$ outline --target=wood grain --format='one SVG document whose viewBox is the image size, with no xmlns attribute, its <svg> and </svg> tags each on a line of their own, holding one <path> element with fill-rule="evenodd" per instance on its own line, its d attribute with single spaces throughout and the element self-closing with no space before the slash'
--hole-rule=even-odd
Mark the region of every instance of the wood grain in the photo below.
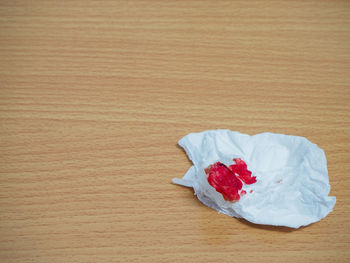
<svg viewBox="0 0 350 263">
<path fill-rule="evenodd" d="M 77 1 L 0 1 L 0 262 L 302 262 L 350 262 L 350 152 L 350 1 Z M 336 209 L 322 221 L 298 230 L 255 225 L 220 214 L 200 203 L 189 189 L 172 185 L 171 178 L 182 176 L 190 165 L 184 152 L 175 144 L 186 133 L 217 128 L 225 128 L 251 134 L 267 131 L 304 136 L 324 149 L 327 156 L 332 195 L 337 197 Z"/>
</svg>

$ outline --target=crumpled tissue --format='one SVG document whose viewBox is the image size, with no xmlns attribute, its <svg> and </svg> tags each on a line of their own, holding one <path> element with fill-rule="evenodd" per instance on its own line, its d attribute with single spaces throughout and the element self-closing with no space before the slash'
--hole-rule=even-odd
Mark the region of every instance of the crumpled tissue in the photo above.
<svg viewBox="0 0 350 263">
<path fill-rule="evenodd" d="M 221 213 L 234 217 L 243 218 L 253 223 L 298 228 L 319 221 L 332 211 L 337 199 L 328 195 L 330 191 L 326 158 L 323 150 L 303 137 L 280 134 L 268 133 L 257 134 L 252 136 L 228 130 L 211 130 L 198 133 L 191 133 L 182 138 L 178 143 L 184 149 L 193 164 L 182 179 L 174 178 L 173 183 L 193 188 L 196 195 L 201 202 Z M 256 176 L 256 183 L 242 186 L 246 193 L 236 202 L 228 201 L 208 183 L 208 176 L 205 171 L 207 167 L 219 161 L 227 166 L 235 163 L 232 158 L 240 158 L 246 162 L 248 170 L 252 172 L 252 176 Z"/>
</svg>

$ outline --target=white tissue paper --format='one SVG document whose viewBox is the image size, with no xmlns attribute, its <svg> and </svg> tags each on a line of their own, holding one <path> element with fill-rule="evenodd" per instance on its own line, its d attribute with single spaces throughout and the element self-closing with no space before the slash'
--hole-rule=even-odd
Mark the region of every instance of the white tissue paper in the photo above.
<svg viewBox="0 0 350 263">
<path fill-rule="evenodd" d="M 298 228 L 319 221 L 331 212 L 336 202 L 336 198 L 328 196 L 330 189 L 326 158 L 323 150 L 303 137 L 269 133 L 263 133 L 252 136 L 226 130 L 212 130 L 199 133 L 191 133 L 179 140 L 179 145 L 183 147 L 193 164 L 182 179 L 173 178 L 173 183 L 193 188 L 199 200 L 206 205 L 224 214 L 239 218 L 243 218 L 253 223 Z M 235 164 L 234 158 L 240 158 L 247 164 L 247 168 L 256 178 L 256 182 L 252 184 L 246 184 L 242 181 L 242 187 L 238 201 L 229 201 L 208 182 L 208 167 L 219 161 L 228 167 Z"/>
</svg>

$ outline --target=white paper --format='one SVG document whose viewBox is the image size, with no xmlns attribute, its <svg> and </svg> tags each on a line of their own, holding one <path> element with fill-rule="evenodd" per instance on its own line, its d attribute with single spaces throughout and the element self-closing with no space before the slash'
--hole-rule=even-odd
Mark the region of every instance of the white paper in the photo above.
<svg viewBox="0 0 350 263">
<path fill-rule="evenodd" d="M 182 179 L 173 178 L 173 183 L 193 188 L 199 200 L 206 205 L 224 214 L 239 218 L 243 218 L 253 223 L 260 224 L 282 226 L 297 228 L 319 221 L 332 211 L 336 201 L 335 197 L 328 196 L 330 189 L 326 158 L 323 150 L 303 137 L 269 133 L 263 133 L 252 136 L 226 130 L 212 130 L 199 133 L 191 133 L 179 140 L 179 145 L 183 147 L 193 164 Z M 218 161 L 228 165 L 233 164 L 232 158 L 240 158 L 245 161 L 253 176 L 256 176 L 257 182 L 250 185 L 244 185 L 243 188 L 247 193 L 236 202 L 226 201 L 220 193 L 208 183 L 204 169 Z"/>
</svg>

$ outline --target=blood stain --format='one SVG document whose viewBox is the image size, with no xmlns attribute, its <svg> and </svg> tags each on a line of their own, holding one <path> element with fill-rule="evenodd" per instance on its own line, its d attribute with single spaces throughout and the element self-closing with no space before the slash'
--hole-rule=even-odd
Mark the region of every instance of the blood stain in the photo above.
<svg viewBox="0 0 350 263">
<path fill-rule="evenodd" d="M 245 190 L 242 190 L 240 193 L 240 197 L 241 197 L 247 193 Z"/>
<path fill-rule="evenodd" d="M 243 183 L 248 184 L 252 184 L 256 182 L 256 176 L 251 176 L 252 172 L 248 170 L 245 162 L 238 158 L 233 159 L 236 163 L 228 167 L 224 164 L 220 162 L 217 162 L 205 169 L 206 174 L 209 174 L 207 179 L 210 185 L 216 189 L 216 191 L 222 194 L 225 200 L 230 201 L 237 201 L 247 192 L 243 189 L 240 194 L 237 192 L 243 188 Z"/>
</svg>

